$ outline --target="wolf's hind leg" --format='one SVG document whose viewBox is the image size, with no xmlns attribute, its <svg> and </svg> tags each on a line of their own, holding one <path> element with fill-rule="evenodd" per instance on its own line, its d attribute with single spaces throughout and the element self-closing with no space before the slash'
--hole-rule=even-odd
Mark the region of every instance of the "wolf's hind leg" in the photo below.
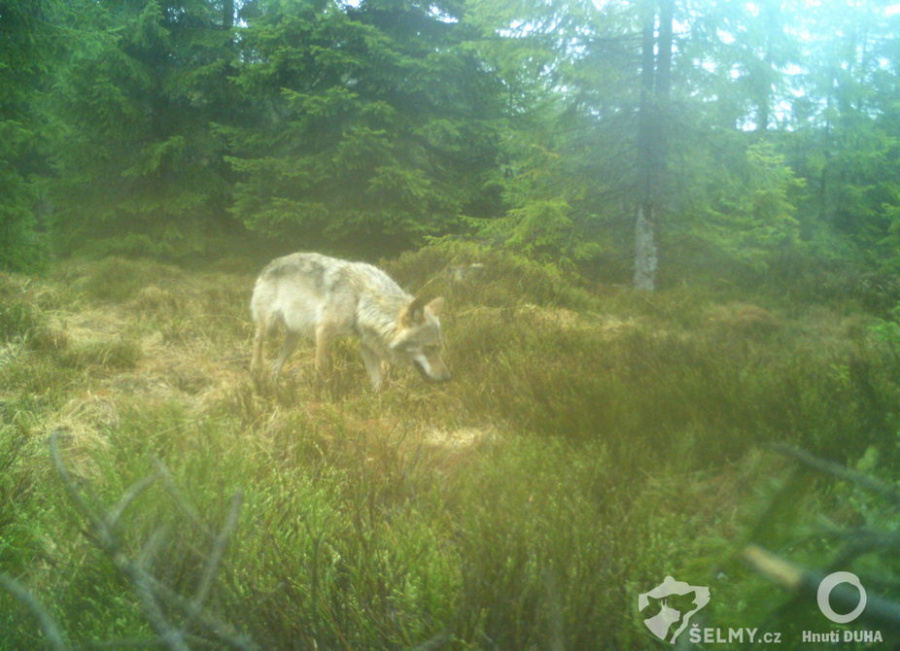
<svg viewBox="0 0 900 651">
<path fill-rule="evenodd" d="M 266 335 L 269 327 L 262 319 L 257 325 L 254 339 L 250 369 L 251 377 L 256 381 L 261 380 L 264 355 L 264 347 Z"/>
<path fill-rule="evenodd" d="M 277 379 L 284 364 L 295 348 L 300 338 L 300 334 L 286 329 L 285 336 L 281 351 L 273 366 L 273 379 Z"/>
</svg>

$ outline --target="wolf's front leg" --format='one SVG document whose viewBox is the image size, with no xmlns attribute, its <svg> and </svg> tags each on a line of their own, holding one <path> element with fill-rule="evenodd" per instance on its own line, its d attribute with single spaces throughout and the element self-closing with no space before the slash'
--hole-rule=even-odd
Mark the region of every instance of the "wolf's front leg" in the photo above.
<svg viewBox="0 0 900 651">
<path fill-rule="evenodd" d="M 365 367 L 367 371 L 374 390 L 377 392 L 382 388 L 383 382 L 381 364 L 381 360 L 379 356 L 367 346 L 364 343 L 361 347 L 361 352 Z"/>
<path fill-rule="evenodd" d="M 315 336 L 316 343 L 315 360 L 315 367 L 320 382 L 328 380 L 332 374 L 331 359 L 331 346 L 335 336 L 335 327 L 331 324 L 327 322 L 323 322 L 316 327 Z"/>
<path fill-rule="evenodd" d="M 263 373 L 262 370 L 264 355 L 264 346 L 266 331 L 266 326 L 260 322 L 257 326 L 254 338 L 252 355 L 250 369 L 251 376 L 255 382 L 261 381 Z"/>
</svg>

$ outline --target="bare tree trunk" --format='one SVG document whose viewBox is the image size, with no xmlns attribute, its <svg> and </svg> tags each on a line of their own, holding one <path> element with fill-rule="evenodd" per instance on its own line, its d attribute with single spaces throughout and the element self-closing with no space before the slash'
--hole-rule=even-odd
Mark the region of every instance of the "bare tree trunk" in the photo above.
<svg viewBox="0 0 900 651">
<path fill-rule="evenodd" d="M 658 107 L 665 107 L 669 99 L 671 87 L 671 74 L 673 46 L 674 0 L 659 0 L 660 8 L 660 16 L 655 94 L 658 102 Z"/>
<path fill-rule="evenodd" d="M 656 244 L 655 223 L 652 204 L 639 203 L 637 213 L 635 235 L 635 265 L 634 284 L 636 289 L 644 291 L 654 291 L 658 266 L 658 252 Z"/>
<path fill-rule="evenodd" d="M 637 145 L 639 185 L 635 231 L 635 252 L 634 285 L 638 290 L 655 291 L 659 263 L 657 241 L 657 227 L 661 187 L 665 173 L 667 154 L 666 128 L 664 123 L 665 111 L 670 95 L 674 4 L 673 0 L 650 0 L 647 4 L 642 40 L 641 102 L 639 113 Z M 657 39 L 657 14 L 659 18 L 659 34 Z"/>
<path fill-rule="evenodd" d="M 652 110 L 655 70 L 655 25 L 656 21 L 655 0 L 647 2 L 642 35 L 642 59 L 641 92 L 638 122 L 637 149 L 638 162 L 637 167 L 639 180 L 635 236 L 635 251 L 634 284 L 638 290 L 654 291 L 655 281 L 658 264 L 658 253 L 655 242 L 655 233 L 653 195 L 654 176 L 652 156 L 653 142 L 653 125 Z"/>
</svg>

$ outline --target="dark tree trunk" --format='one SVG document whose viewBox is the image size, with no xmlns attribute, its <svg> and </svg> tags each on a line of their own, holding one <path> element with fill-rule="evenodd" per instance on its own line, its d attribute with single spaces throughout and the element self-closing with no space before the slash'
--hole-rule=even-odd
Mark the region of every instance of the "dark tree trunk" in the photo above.
<svg viewBox="0 0 900 651">
<path fill-rule="evenodd" d="M 230 30 L 234 27 L 235 9 L 235 0 L 223 0 L 222 19 L 223 17 L 223 29 Z"/>
</svg>

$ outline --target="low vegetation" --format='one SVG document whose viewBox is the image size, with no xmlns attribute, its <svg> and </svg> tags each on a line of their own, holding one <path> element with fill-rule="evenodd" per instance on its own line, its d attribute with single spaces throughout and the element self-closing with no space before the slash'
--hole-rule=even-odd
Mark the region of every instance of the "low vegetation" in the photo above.
<svg viewBox="0 0 900 651">
<path fill-rule="evenodd" d="M 313 383 L 310 350 L 300 349 L 278 386 L 261 395 L 247 374 L 252 332 L 247 306 L 257 265 L 234 260 L 203 272 L 120 258 L 59 263 L 45 278 L 0 277 L 0 569 L 42 605 L 38 610 L 0 590 L 0 649 L 38 648 L 48 640 L 34 616 L 41 612 L 56 622 L 66 643 L 82 649 L 103 641 L 123 649 L 161 634 L 127 572 L 145 572 L 174 594 L 204 596 L 196 612 L 166 603 L 161 616 L 188 633 L 187 644 L 211 638 L 204 616 L 231 626 L 214 649 L 242 640 L 259 649 L 638 649 L 659 644 L 642 624 L 636 598 L 670 575 L 714 591 L 701 625 L 781 630 L 790 649 L 804 628 L 822 629 L 815 601 L 795 600 L 739 561 L 740 552 L 751 539 L 811 567 L 827 568 L 849 541 L 847 531 L 879 531 L 897 546 L 891 504 L 848 479 L 809 472 L 771 446 L 786 444 L 897 487 L 900 366 L 897 314 L 864 308 L 863 301 L 805 300 L 792 293 L 681 287 L 651 295 L 585 285 L 547 266 L 469 246 L 444 244 L 385 263 L 391 274 L 413 291 L 447 297 L 446 354 L 455 381 L 429 387 L 407 369 L 395 369 L 385 392 L 372 394 L 352 340 L 338 346 L 334 379 L 324 388 Z M 864 583 L 887 598 L 900 598 L 898 556 L 880 552 L 883 544 L 851 558 Z M 86 513 L 103 514 L 117 553 L 111 554 Z M 49 455 L 51 433 L 69 480 Z"/>
</svg>

